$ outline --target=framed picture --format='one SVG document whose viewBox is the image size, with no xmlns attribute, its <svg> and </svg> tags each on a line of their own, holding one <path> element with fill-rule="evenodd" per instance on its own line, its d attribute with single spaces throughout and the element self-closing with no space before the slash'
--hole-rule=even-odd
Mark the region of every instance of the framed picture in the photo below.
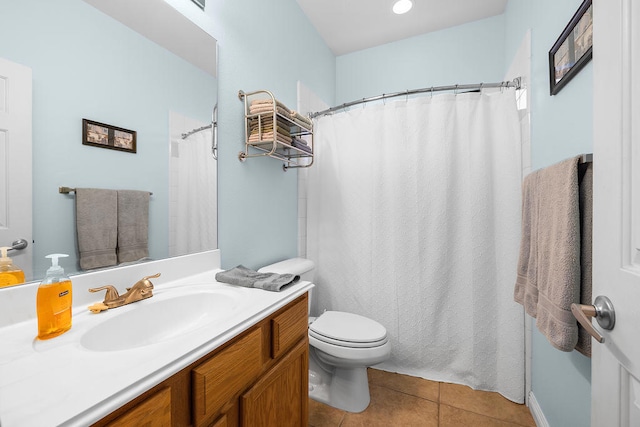
<svg viewBox="0 0 640 427">
<path fill-rule="evenodd" d="M 82 144 L 87 145 L 134 153 L 136 153 L 136 131 L 133 131 L 93 121 L 87 119 L 83 119 L 83 127 Z"/>
<path fill-rule="evenodd" d="M 592 0 L 585 0 L 581 5 L 549 52 L 550 94 L 555 96 L 592 58 L 593 34 L 593 17 Z"/>
</svg>

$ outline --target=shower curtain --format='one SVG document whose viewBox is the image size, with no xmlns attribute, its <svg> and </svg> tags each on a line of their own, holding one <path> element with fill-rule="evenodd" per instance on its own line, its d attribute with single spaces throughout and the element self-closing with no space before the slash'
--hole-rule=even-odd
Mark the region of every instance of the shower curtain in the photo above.
<svg viewBox="0 0 640 427">
<path fill-rule="evenodd" d="M 364 106 L 315 120 L 315 165 L 308 170 L 307 253 L 317 266 L 314 315 L 326 309 L 352 312 L 372 318 L 386 327 L 392 346 L 391 359 L 377 367 L 386 370 L 498 392 L 512 401 L 524 402 L 524 318 L 522 307 L 512 301 L 520 236 L 521 135 L 513 88 L 491 92 L 439 95 Z"/>
<path fill-rule="evenodd" d="M 175 249 L 177 255 L 185 254 L 217 248 L 217 164 L 211 153 L 212 131 L 208 129 L 191 135 L 185 139 L 179 141 L 177 178 L 178 184 L 176 214 L 176 226 Z"/>
</svg>

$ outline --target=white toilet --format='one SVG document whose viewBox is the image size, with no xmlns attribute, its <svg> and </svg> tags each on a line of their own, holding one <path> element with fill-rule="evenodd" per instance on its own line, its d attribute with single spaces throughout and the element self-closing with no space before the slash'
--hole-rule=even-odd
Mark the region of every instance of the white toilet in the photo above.
<svg viewBox="0 0 640 427">
<path fill-rule="evenodd" d="M 373 320 L 356 314 L 336 311 L 326 311 L 316 318 L 309 317 L 309 342 L 310 346 L 309 371 L 309 395 L 312 399 L 349 412 L 361 412 L 366 409 L 370 401 L 367 367 L 383 362 L 389 358 L 391 350 L 385 327 Z M 294 258 L 263 267 L 258 271 L 282 274 L 288 273 L 300 275 L 301 280 L 313 282 L 314 263 L 310 260 L 299 258 Z M 310 294 L 310 302 L 314 294 Z"/>
</svg>

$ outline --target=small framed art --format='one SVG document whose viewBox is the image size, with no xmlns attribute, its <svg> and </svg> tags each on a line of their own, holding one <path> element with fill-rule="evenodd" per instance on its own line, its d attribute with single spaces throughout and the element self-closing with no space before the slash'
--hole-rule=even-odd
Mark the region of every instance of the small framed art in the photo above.
<svg viewBox="0 0 640 427">
<path fill-rule="evenodd" d="M 555 95 L 592 59 L 593 33 L 593 17 L 592 0 L 585 0 L 581 5 L 549 52 L 550 95 Z"/>
<path fill-rule="evenodd" d="M 97 122 L 86 119 L 83 119 L 82 145 L 87 145 L 134 153 L 136 153 L 136 131 L 129 130 L 102 123 Z"/>
</svg>

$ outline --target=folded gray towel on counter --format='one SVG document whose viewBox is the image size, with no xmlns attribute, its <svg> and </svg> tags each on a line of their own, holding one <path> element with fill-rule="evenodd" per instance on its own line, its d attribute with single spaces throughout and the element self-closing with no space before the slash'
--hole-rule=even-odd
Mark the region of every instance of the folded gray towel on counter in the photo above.
<svg viewBox="0 0 640 427">
<path fill-rule="evenodd" d="M 216 273 L 215 279 L 220 282 L 239 286 L 257 288 L 270 291 L 280 291 L 285 286 L 297 282 L 300 277 L 293 274 L 261 273 L 247 268 L 241 265 L 231 269 Z"/>
</svg>

